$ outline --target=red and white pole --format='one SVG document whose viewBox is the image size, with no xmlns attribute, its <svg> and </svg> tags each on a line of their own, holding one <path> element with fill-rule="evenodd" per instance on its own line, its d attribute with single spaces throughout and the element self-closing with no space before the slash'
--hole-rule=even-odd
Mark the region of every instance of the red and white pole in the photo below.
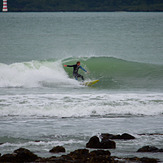
<svg viewBox="0 0 163 163">
<path fill-rule="evenodd" d="M 3 0 L 3 7 L 2 11 L 5 12 L 9 11 L 8 10 L 7 5 L 7 0 Z"/>
</svg>

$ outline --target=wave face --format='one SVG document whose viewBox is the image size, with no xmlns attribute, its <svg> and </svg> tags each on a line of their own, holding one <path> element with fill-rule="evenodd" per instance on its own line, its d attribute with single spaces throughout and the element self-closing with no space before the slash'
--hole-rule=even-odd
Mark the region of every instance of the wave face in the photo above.
<svg viewBox="0 0 163 163">
<path fill-rule="evenodd" d="M 84 75 L 85 79 L 88 80 L 98 79 L 101 81 L 97 85 L 98 88 L 107 89 L 151 89 L 156 89 L 163 90 L 163 65 L 158 65 L 143 63 L 132 62 L 110 57 L 92 57 L 88 58 L 68 58 L 61 60 L 37 61 L 26 62 L 18 63 L 14 63 L 10 65 L 0 64 L 0 87 L 56 87 L 79 86 L 79 83 L 73 79 L 72 72 L 72 68 L 63 68 L 63 64 L 72 64 L 76 63 L 76 61 L 80 60 L 82 66 L 90 72 L 90 74 L 84 74 L 84 72 L 80 70 L 80 73 Z"/>
<path fill-rule="evenodd" d="M 132 62 L 110 57 L 92 57 L 90 58 L 79 58 L 74 60 L 73 58 L 71 61 L 71 58 L 67 59 L 66 63 L 69 64 L 76 62 L 78 59 L 82 62 L 82 66 L 86 68 L 87 70 L 91 72 L 89 76 L 90 79 L 100 79 L 99 86 L 99 87 L 103 88 L 116 89 L 125 89 L 132 88 L 143 89 L 141 88 L 150 89 L 163 89 L 163 82 L 162 84 L 163 78 L 163 65 L 158 65 L 143 63 Z M 69 70 L 68 73 L 70 74 Z"/>
</svg>

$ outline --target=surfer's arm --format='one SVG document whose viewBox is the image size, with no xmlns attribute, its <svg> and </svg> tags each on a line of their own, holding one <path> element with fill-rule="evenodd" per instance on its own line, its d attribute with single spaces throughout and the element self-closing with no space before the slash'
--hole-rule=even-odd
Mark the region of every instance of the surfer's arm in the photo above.
<svg viewBox="0 0 163 163">
<path fill-rule="evenodd" d="M 66 67 L 74 67 L 74 65 L 63 65 Z"/>
<path fill-rule="evenodd" d="M 81 65 L 80 67 L 83 71 L 87 72 Z"/>
</svg>

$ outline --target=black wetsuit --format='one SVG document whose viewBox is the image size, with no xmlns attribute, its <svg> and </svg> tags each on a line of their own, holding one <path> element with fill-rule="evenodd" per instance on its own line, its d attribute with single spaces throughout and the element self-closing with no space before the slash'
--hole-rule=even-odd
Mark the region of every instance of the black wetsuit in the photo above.
<svg viewBox="0 0 163 163">
<path fill-rule="evenodd" d="M 84 80 L 84 77 L 82 75 L 78 74 L 78 71 L 80 67 L 83 71 L 87 72 L 82 66 L 78 66 L 77 64 L 73 65 L 67 65 L 67 67 L 73 67 L 73 75 L 77 81 L 79 77 L 83 80 Z"/>
</svg>

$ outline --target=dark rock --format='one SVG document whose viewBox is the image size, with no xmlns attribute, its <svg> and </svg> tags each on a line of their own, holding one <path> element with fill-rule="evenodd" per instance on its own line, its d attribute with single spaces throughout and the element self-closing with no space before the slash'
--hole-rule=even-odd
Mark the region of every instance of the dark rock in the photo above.
<svg viewBox="0 0 163 163">
<path fill-rule="evenodd" d="M 135 137 L 129 134 L 125 133 L 121 135 L 115 135 L 107 133 L 102 133 L 101 136 L 102 140 L 111 139 L 119 139 L 128 140 L 135 139 Z"/>
<path fill-rule="evenodd" d="M 0 157 L 0 162 L 31 162 L 36 160 L 37 158 L 38 160 L 38 156 L 34 154 L 30 151 L 29 150 L 24 148 L 22 148 L 15 150 L 14 153 L 10 154 L 6 154 Z"/>
<path fill-rule="evenodd" d="M 13 154 L 17 157 L 16 158 L 17 162 L 30 162 L 34 161 L 39 157 L 27 149 L 23 148 L 18 148 L 20 149 L 15 150 Z"/>
<path fill-rule="evenodd" d="M 102 139 L 100 148 L 105 149 L 115 149 L 116 147 L 116 143 L 115 142 L 108 139 L 109 140 L 103 140 Z"/>
<path fill-rule="evenodd" d="M 0 162 L 18 162 L 16 160 L 16 156 L 12 154 L 4 154 L 4 155 L 0 157 Z"/>
<path fill-rule="evenodd" d="M 120 139 L 120 135 L 115 135 L 107 133 L 103 133 L 100 135 L 103 140 L 110 139 Z"/>
<path fill-rule="evenodd" d="M 24 162 L 36 162 L 41 163 L 39 162 L 56 163 L 123 163 L 129 162 L 140 163 L 155 163 L 160 162 L 156 159 L 152 158 L 145 158 L 147 157 L 139 158 L 135 157 L 131 158 L 124 158 L 112 157 L 110 151 L 102 150 L 97 150 L 89 152 L 89 150 L 85 149 L 79 149 L 72 152 L 66 155 L 63 155 L 59 157 L 55 157 L 55 156 L 48 158 L 40 158 L 35 155 L 27 149 L 21 148 L 17 150 L 15 150 L 13 154 L 7 154 L 0 157 L 0 162 L 11 162 L 15 163 Z M 36 157 L 31 159 L 31 155 Z M 36 160 L 35 158 L 37 157 L 38 158 Z M 24 158 L 21 157 L 25 156 L 24 157 Z M 26 157 L 29 156 L 28 158 Z"/>
<path fill-rule="evenodd" d="M 74 159 L 81 159 L 87 157 L 88 157 L 89 153 L 89 150 L 85 149 L 79 149 L 77 150 L 76 150 L 72 152 L 67 156 L 71 157 L 74 161 Z"/>
<path fill-rule="evenodd" d="M 129 134 L 125 133 L 121 135 L 121 139 L 126 140 L 136 139 L 135 138 L 135 137 Z"/>
<path fill-rule="evenodd" d="M 152 136 L 159 135 L 163 135 L 162 133 L 144 133 L 140 134 L 137 134 L 141 136 L 145 135 Z"/>
<path fill-rule="evenodd" d="M 92 136 L 94 137 L 91 137 L 89 141 L 86 145 L 87 148 L 100 148 L 100 142 L 98 137 L 96 136 Z"/>
<path fill-rule="evenodd" d="M 144 157 L 139 159 L 141 160 L 140 161 L 143 163 L 157 163 L 158 161 L 158 160 L 154 158 L 150 158 Z"/>
<path fill-rule="evenodd" d="M 152 158 L 143 157 L 143 158 L 134 157 L 130 158 L 122 158 L 124 159 L 120 158 L 114 157 L 118 159 L 116 160 L 125 160 L 125 162 L 123 163 L 129 162 L 134 163 L 132 162 L 137 163 L 155 163 L 159 162 L 158 159 Z"/>
<path fill-rule="evenodd" d="M 90 159 L 86 162 L 89 163 L 101 163 L 99 162 L 104 163 L 118 163 L 118 161 L 116 161 L 110 157 L 103 155 L 99 155 L 101 156 L 96 156 L 89 158 Z M 83 163 L 84 163 L 84 162 L 83 161 Z"/>
<path fill-rule="evenodd" d="M 91 137 L 89 141 L 86 145 L 87 148 L 91 148 L 102 149 L 115 149 L 116 147 L 116 143 L 115 142 L 108 139 L 105 139 L 100 142 L 98 137 L 96 136 L 92 136 L 94 137 Z"/>
<path fill-rule="evenodd" d="M 160 151 L 158 152 L 163 152 L 163 148 L 162 148 L 158 150 Z"/>
<path fill-rule="evenodd" d="M 102 150 L 94 150 L 96 151 L 91 151 L 90 154 L 90 156 L 96 156 L 105 155 L 110 156 L 111 155 L 110 151 L 106 150 L 108 151 Z"/>
<path fill-rule="evenodd" d="M 48 152 L 55 153 L 65 152 L 66 151 L 64 147 L 60 146 L 57 146 L 53 148 Z"/>
<path fill-rule="evenodd" d="M 151 146 L 143 146 L 143 147 L 137 150 L 137 152 L 163 152 L 163 149 L 158 149 L 157 147 Z"/>
<path fill-rule="evenodd" d="M 69 160 L 66 160 L 70 162 L 81 163 L 97 163 L 102 162 L 107 163 L 107 162 L 109 163 L 111 153 L 110 152 L 110 151 L 99 150 L 93 151 L 89 153 L 89 150 L 85 149 L 77 149 L 79 150 L 74 150 L 76 151 L 72 152 L 69 154 L 67 155 L 70 157 Z M 71 157 L 71 161 L 70 159 Z"/>
<path fill-rule="evenodd" d="M 101 150 L 98 150 L 90 152 L 90 158 L 88 160 L 92 163 L 101 163 L 99 162 L 110 163 L 111 162 L 116 163 L 114 159 L 111 157 L 109 156 L 111 155 L 110 151 Z"/>
</svg>

